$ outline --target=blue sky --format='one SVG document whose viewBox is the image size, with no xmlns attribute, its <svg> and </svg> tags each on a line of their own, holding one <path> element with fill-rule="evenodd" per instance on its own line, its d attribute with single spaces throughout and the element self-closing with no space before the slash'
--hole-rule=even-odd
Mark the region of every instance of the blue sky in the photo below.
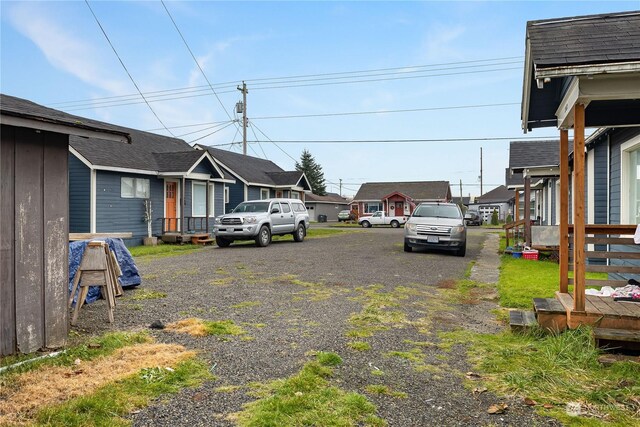
<svg viewBox="0 0 640 427">
<path fill-rule="evenodd" d="M 242 141 L 235 124 L 228 123 L 242 94 L 234 88 L 245 80 L 248 86 L 249 141 L 249 155 L 268 158 L 289 171 L 306 147 L 323 167 L 329 190 L 338 192 L 338 182 L 342 178 L 344 195 L 354 195 L 362 182 L 387 181 L 449 180 L 454 194 L 459 195 L 459 180 L 463 181 L 463 195 L 479 195 L 480 151 L 483 147 L 483 191 L 504 183 L 504 170 L 508 165 L 508 140 L 451 142 L 397 142 L 406 139 L 504 138 L 523 137 L 519 122 L 526 20 L 530 20 L 640 9 L 640 1 L 506 2 L 165 2 L 166 6 L 219 98 L 215 97 L 160 2 L 123 2 L 89 1 L 92 8 L 134 81 L 149 101 L 151 109 L 142 100 L 84 2 L 1 2 L 1 92 L 75 114 L 134 128 L 168 134 L 164 127 L 187 141 L 213 145 Z M 539 129 L 526 136 L 557 137 L 556 129 Z M 361 141 L 345 143 L 318 143 L 310 141 Z M 242 151 L 238 144 L 220 148 Z M 461 108 L 488 104 L 494 106 Z"/>
</svg>

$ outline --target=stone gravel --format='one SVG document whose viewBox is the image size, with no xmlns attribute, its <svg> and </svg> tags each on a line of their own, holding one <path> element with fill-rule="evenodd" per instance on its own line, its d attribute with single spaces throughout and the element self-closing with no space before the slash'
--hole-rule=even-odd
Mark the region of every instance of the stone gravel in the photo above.
<svg viewBox="0 0 640 427">
<path fill-rule="evenodd" d="M 484 301 L 472 305 L 444 304 L 436 295 L 438 288 L 463 277 L 470 262 L 478 258 L 486 236 L 484 229 L 469 229 L 467 257 L 461 258 L 451 254 L 420 251 L 403 252 L 403 229 L 365 229 L 296 243 L 291 239 L 260 248 L 249 245 L 233 245 L 228 248 L 209 247 L 193 253 L 163 258 L 140 258 L 136 260 L 144 282 L 137 290 L 129 290 L 117 301 L 116 322 L 110 325 L 106 320 L 106 309 L 102 300 L 83 308 L 76 329 L 91 334 L 115 330 L 148 330 L 160 342 L 181 344 L 190 349 L 196 349 L 209 366 L 216 379 L 193 389 L 185 389 L 175 395 L 161 398 L 132 416 L 133 426 L 232 426 L 235 413 L 255 398 L 248 395 L 248 384 L 289 377 L 299 371 L 315 351 L 334 351 L 343 358 L 343 364 L 336 368 L 332 383 L 345 390 L 363 394 L 375 404 L 379 415 L 391 426 L 499 426 L 560 425 L 556 421 L 537 415 L 519 399 L 498 398 L 487 392 L 477 395 L 464 386 L 464 373 L 470 370 L 463 347 L 445 351 L 438 347 L 438 331 L 461 327 L 491 334 L 502 329 L 489 311 L 496 303 Z M 398 286 L 406 290 L 394 302 L 408 320 L 362 340 L 372 345 L 370 351 L 355 351 L 347 345 L 353 339 L 345 335 L 354 326 L 348 321 L 352 314 L 360 312 L 367 300 L 364 292 L 373 285 L 379 285 L 378 293 L 387 292 L 399 296 Z M 147 329 L 156 320 L 167 323 L 189 317 L 216 320 L 232 320 L 246 330 L 246 335 L 226 337 L 194 337 L 169 331 Z M 405 359 L 388 356 L 389 351 L 409 351 L 417 346 L 409 342 L 434 343 L 420 346 L 428 369 L 421 370 Z M 393 390 L 406 393 L 406 398 L 367 394 L 365 386 L 384 383 Z M 486 411 L 491 404 L 508 403 L 506 413 L 491 416 Z M 135 296 L 151 290 L 166 293 L 167 297 L 135 300 Z M 371 372 L 380 369 L 384 376 L 374 376 Z M 220 386 L 239 386 L 222 392 Z"/>
</svg>

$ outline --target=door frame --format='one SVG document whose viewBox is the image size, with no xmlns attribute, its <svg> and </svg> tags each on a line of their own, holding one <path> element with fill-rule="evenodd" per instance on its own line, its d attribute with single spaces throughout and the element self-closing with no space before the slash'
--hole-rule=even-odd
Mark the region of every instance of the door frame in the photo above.
<svg viewBox="0 0 640 427">
<path fill-rule="evenodd" d="M 166 203 L 166 194 L 167 182 L 171 182 L 176 184 L 176 218 L 177 222 L 176 229 L 179 233 L 181 230 L 181 221 L 179 221 L 182 216 L 181 207 L 181 189 L 180 180 L 176 179 L 166 179 L 165 177 L 163 184 L 163 218 L 167 218 Z M 162 230 L 163 234 L 166 231 Z"/>
</svg>

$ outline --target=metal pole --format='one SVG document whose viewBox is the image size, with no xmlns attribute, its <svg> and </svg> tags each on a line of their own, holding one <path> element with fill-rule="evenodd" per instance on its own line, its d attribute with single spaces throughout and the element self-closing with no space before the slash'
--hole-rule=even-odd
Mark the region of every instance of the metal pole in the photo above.
<svg viewBox="0 0 640 427">
<path fill-rule="evenodd" d="M 482 197 L 483 193 L 483 167 L 482 162 L 483 164 L 482 157 L 482 147 L 480 147 L 480 194 Z"/>
</svg>

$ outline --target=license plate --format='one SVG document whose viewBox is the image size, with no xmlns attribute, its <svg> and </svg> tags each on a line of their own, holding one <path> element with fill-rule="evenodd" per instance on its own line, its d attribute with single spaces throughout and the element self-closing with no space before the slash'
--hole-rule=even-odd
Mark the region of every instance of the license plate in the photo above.
<svg viewBox="0 0 640 427">
<path fill-rule="evenodd" d="M 439 237 L 437 236 L 427 236 L 427 243 L 439 243 Z"/>
</svg>

